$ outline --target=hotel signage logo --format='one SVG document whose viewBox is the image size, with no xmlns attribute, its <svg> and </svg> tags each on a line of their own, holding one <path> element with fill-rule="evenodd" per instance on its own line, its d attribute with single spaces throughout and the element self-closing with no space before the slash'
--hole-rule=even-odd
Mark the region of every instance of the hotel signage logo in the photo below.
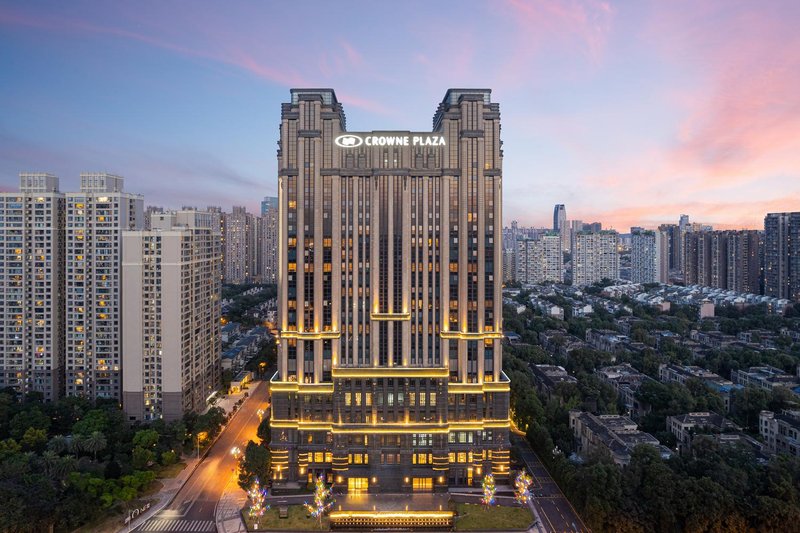
<svg viewBox="0 0 800 533">
<path fill-rule="evenodd" d="M 433 134 L 427 135 L 366 135 L 344 134 L 337 137 L 334 142 L 338 146 L 342 148 L 354 148 L 364 144 L 368 146 L 445 146 L 446 142 L 445 137 Z"/>
</svg>

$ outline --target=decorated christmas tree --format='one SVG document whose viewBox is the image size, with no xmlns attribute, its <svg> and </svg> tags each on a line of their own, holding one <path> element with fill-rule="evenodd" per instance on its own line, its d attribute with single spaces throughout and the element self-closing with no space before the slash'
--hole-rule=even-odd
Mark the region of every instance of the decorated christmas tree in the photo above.
<svg viewBox="0 0 800 533">
<path fill-rule="evenodd" d="M 247 492 L 248 498 L 250 503 L 249 516 L 254 522 L 255 529 L 259 529 L 258 521 L 269 508 L 269 506 L 264 504 L 265 499 L 267 495 L 267 489 L 261 487 L 258 478 L 256 478 L 251 487 Z"/>
<path fill-rule="evenodd" d="M 496 503 L 495 499 L 496 487 L 494 478 L 493 474 L 490 473 L 485 475 L 482 482 L 483 494 L 481 501 L 482 504 L 487 507 L 494 505 Z"/>
<path fill-rule="evenodd" d="M 533 478 L 524 470 L 520 470 L 517 474 L 514 482 L 515 490 L 515 500 L 521 505 L 526 505 L 530 499 L 531 495 L 529 489 L 533 482 Z"/>
<path fill-rule="evenodd" d="M 315 482 L 314 497 L 314 501 L 313 505 L 305 502 L 304 505 L 313 518 L 318 518 L 321 527 L 322 524 L 322 518 L 327 511 L 332 508 L 334 501 L 331 496 L 331 490 L 326 485 L 323 476 L 320 475 Z"/>
</svg>

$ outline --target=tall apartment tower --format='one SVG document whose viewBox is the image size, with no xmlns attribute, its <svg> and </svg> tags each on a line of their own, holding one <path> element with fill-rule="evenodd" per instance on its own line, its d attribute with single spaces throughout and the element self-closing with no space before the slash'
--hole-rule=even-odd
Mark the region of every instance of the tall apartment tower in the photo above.
<svg viewBox="0 0 800 533">
<path fill-rule="evenodd" d="M 141 230 L 143 223 L 143 196 L 123 192 L 124 178 L 104 173 L 82 173 L 80 192 L 68 192 L 66 198 L 66 395 L 121 400 L 121 359 L 122 337 L 121 317 L 122 287 L 121 282 L 122 230 Z"/>
<path fill-rule="evenodd" d="M 242 206 L 234 206 L 231 213 L 223 213 L 224 221 L 224 279 L 225 283 L 240 284 L 249 283 L 258 280 L 259 244 L 259 221 Z"/>
<path fill-rule="evenodd" d="M 554 232 L 549 232 L 536 239 L 525 239 L 518 241 L 519 255 L 519 263 L 517 273 L 517 280 L 523 283 L 538 284 L 548 281 L 563 283 L 563 252 L 561 248 L 561 236 Z"/>
<path fill-rule="evenodd" d="M 42 173 L 22 173 L 20 177 L 19 192 L 0 192 L 0 332 L 0 388 L 10 387 L 20 393 L 40 392 L 46 401 L 57 400 L 63 393 L 64 365 L 64 245 L 65 197 L 59 190 L 58 177 Z"/>
<path fill-rule="evenodd" d="M 669 231 L 660 228 L 655 231 L 656 247 L 656 282 L 667 284 L 670 283 L 670 271 L 672 259 L 671 248 L 671 236 Z"/>
<path fill-rule="evenodd" d="M 729 231 L 728 238 L 727 279 L 727 288 L 741 293 L 761 294 L 761 237 L 757 230 Z"/>
<path fill-rule="evenodd" d="M 800 212 L 787 212 L 783 213 L 770 213 L 765 216 L 764 254 L 764 287 L 766 295 L 781 298 L 800 301 Z"/>
<path fill-rule="evenodd" d="M 573 284 L 579 286 L 591 285 L 604 279 L 614 280 L 619 279 L 618 233 L 613 230 L 604 230 L 597 232 L 581 231 L 576 234 L 576 241 L 574 246 L 573 269 Z"/>
<path fill-rule="evenodd" d="M 262 283 L 273 284 L 277 283 L 278 275 L 278 266 L 277 262 L 279 214 L 278 203 L 278 197 L 265 197 L 261 204 L 262 209 L 261 214 L 262 221 L 261 226 L 261 249 Z"/>
<path fill-rule="evenodd" d="M 206 398 L 219 387 L 220 379 L 220 254 L 221 240 L 218 218 L 214 213 L 191 210 L 152 215 L 150 231 L 123 231 L 122 287 L 125 295 L 122 314 L 123 334 L 123 409 L 130 420 L 179 420 L 187 412 L 201 412 L 206 405 Z"/>
<path fill-rule="evenodd" d="M 562 250 L 566 251 L 570 251 L 569 242 L 568 227 L 567 225 L 565 204 L 556 204 L 554 208 L 553 221 L 553 230 L 557 232 L 561 235 L 562 243 Z"/>
<path fill-rule="evenodd" d="M 280 209 L 279 314 L 281 337 L 277 372 L 271 381 L 273 478 L 275 484 L 323 475 L 345 490 L 379 492 L 446 491 L 449 485 L 476 485 L 487 471 L 501 477 L 508 475 L 509 382 L 502 370 L 501 232 L 502 166 L 499 107 L 488 89 L 448 89 L 434 116 L 432 132 L 386 131 L 346 133 L 344 112 L 332 89 L 292 89 L 291 101 L 282 105 L 281 139 L 278 156 Z"/>
<path fill-rule="evenodd" d="M 652 283 L 658 281 L 658 257 L 659 253 L 656 232 L 637 227 L 631 228 L 631 281 L 634 283 Z"/>
</svg>

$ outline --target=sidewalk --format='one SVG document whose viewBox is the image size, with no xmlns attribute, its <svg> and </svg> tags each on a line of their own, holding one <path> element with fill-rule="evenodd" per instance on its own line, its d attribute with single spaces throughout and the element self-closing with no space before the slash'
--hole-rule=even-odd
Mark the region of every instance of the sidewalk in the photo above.
<svg viewBox="0 0 800 533">
<path fill-rule="evenodd" d="M 174 498 L 204 459 L 206 454 L 213 447 L 218 437 L 226 430 L 225 425 L 215 438 L 203 451 L 199 458 L 193 455 L 184 459 L 187 465 L 175 478 L 159 479 L 163 486 L 157 495 L 157 499 L 146 512 L 139 515 L 129 524 L 117 529 L 118 533 L 133 531 L 170 504 Z M 244 396 L 244 393 L 237 393 L 218 400 L 214 406 L 221 407 L 227 413 L 232 411 L 237 401 Z M 246 393 L 253 391 L 265 382 L 255 382 Z"/>
<path fill-rule="evenodd" d="M 241 518 L 241 509 L 245 506 L 247 498 L 246 493 L 236 484 L 236 475 L 231 475 L 222 497 L 219 501 L 215 509 L 215 519 L 217 533 L 245 533 L 247 530 Z"/>
</svg>

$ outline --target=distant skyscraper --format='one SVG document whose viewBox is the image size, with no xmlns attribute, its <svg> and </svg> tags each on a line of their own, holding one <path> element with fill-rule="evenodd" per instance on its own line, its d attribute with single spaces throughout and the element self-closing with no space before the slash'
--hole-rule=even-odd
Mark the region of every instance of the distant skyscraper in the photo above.
<svg viewBox="0 0 800 533">
<path fill-rule="evenodd" d="M 634 283 L 652 283 L 658 281 L 658 255 L 657 238 L 655 232 L 637 227 L 632 227 L 631 232 L 631 281 Z"/>
<path fill-rule="evenodd" d="M 670 246 L 671 238 L 669 231 L 660 229 L 655 231 L 656 245 L 656 282 L 667 284 L 670 283 L 670 272 L 671 250 Z"/>
<path fill-rule="evenodd" d="M 728 231 L 727 287 L 731 290 L 742 293 L 760 294 L 761 290 L 760 284 L 761 272 L 761 237 L 757 230 Z"/>
<path fill-rule="evenodd" d="M 517 281 L 524 283 L 535 284 L 549 281 L 563 283 L 563 252 L 561 248 L 561 236 L 555 232 L 550 232 L 535 239 L 525 239 L 518 241 L 519 255 L 519 262 L 517 272 Z"/>
<path fill-rule="evenodd" d="M 278 197 L 266 197 L 262 203 L 261 243 L 262 251 L 262 282 L 272 284 L 277 283 L 278 271 L 277 263 L 279 210 L 278 209 Z"/>
<path fill-rule="evenodd" d="M 121 400 L 121 348 L 122 342 L 121 313 L 122 297 L 121 274 L 122 245 L 121 232 L 125 230 L 140 230 L 143 225 L 143 196 L 123 192 L 123 178 L 105 173 L 83 173 L 81 177 L 80 192 L 66 193 L 66 395 Z"/>
<path fill-rule="evenodd" d="M 223 214 L 225 220 L 224 225 L 225 232 L 224 237 L 224 279 L 226 283 L 239 284 L 250 283 L 254 277 L 253 266 L 256 255 L 254 248 L 256 243 L 253 232 L 255 224 L 253 215 L 247 212 L 245 207 L 234 206 L 232 212 Z"/>
<path fill-rule="evenodd" d="M 576 234 L 575 251 L 573 260 L 573 284 L 580 286 L 593 284 L 604 279 L 615 280 L 619 279 L 618 232 L 611 230 L 596 232 L 581 231 Z"/>
<path fill-rule="evenodd" d="M 554 208 L 553 223 L 553 230 L 561 235 L 562 248 L 563 251 L 569 251 L 569 237 L 566 217 L 565 204 L 556 204 Z"/>
<path fill-rule="evenodd" d="M 40 392 L 47 401 L 58 399 L 63 393 L 64 365 L 64 246 L 65 198 L 59 191 L 58 178 L 49 174 L 37 173 L 22 173 L 20 177 L 20 192 L 0 193 L 0 310 L 0 388 L 10 387 L 21 393 Z"/>
<path fill-rule="evenodd" d="M 774 297 L 800 301 L 800 212 L 786 212 L 784 213 L 769 213 L 765 218 L 764 257 L 764 272 L 765 294 Z"/>
<path fill-rule="evenodd" d="M 220 238 L 218 217 L 209 212 L 189 210 L 153 215 L 151 231 L 123 231 L 122 283 L 125 296 L 121 320 L 123 345 L 123 407 L 130 420 L 180 420 L 187 411 L 201 412 L 205 407 L 207 397 L 219 387 L 220 369 Z"/>
<path fill-rule="evenodd" d="M 566 227 L 566 213 L 564 204 L 556 204 L 554 208 L 553 221 L 553 230 L 557 232 L 561 230 Z"/>
<path fill-rule="evenodd" d="M 663 232 L 667 240 L 667 268 L 670 270 L 680 270 L 681 258 L 680 231 L 678 224 L 663 224 L 658 227 L 660 232 Z"/>
<path fill-rule="evenodd" d="M 277 211 L 279 207 L 279 201 L 278 197 L 274 197 L 266 196 L 261 202 L 261 217 L 265 216 L 271 209 Z"/>
</svg>

